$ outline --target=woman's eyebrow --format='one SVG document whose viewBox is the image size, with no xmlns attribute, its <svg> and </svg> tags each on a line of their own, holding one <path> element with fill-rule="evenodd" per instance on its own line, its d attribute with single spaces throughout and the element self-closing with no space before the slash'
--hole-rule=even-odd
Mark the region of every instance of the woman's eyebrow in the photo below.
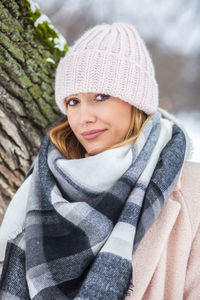
<svg viewBox="0 0 200 300">
<path fill-rule="evenodd" d="M 65 97 L 65 100 L 69 99 L 73 97 L 76 97 L 80 94 L 72 94 L 70 95 Z"/>
<path fill-rule="evenodd" d="M 72 94 L 66 97 L 65 99 L 66 99 L 76 96 L 77 97 L 81 94 L 79 93 L 75 94 Z M 90 97 L 92 97 L 100 94 L 102 93 L 91 93 L 95 95 L 91 95 Z"/>
<path fill-rule="evenodd" d="M 68 98 L 72 96 L 78 96 L 80 94 L 72 94 L 66 97 L 67 98 Z"/>
</svg>

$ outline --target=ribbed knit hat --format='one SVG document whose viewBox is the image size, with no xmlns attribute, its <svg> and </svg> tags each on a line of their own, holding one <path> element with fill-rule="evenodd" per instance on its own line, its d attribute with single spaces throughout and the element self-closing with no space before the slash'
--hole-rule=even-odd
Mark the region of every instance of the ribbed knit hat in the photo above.
<svg viewBox="0 0 200 300">
<path fill-rule="evenodd" d="M 74 44 L 60 61 L 56 71 L 55 94 L 56 102 L 61 111 L 66 115 L 66 110 L 64 100 L 69 95 L 78 93 L 89 92 L 107 94 L 121 99 L 127 102 L 148 114 L 152 114 L 156 112 L 158 105 L 158 86 L 155 77 L 154 69 L 150 55 L 144 43 L 135 29 L 132 25 L 124 23 L 114 23 L 112 24 L 103 24 L 97 25 L 85 32 Z"/>
</svg>

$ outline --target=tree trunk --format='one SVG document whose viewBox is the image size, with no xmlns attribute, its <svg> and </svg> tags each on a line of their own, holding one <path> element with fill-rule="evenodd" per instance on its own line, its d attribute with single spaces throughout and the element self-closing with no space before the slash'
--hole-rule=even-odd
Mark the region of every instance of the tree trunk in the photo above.
<svg viewBox="0 0 200 300">
<path fill-rule="evenodd" d="M 57 32 L 48 21 L 38 25 L 33 23 L 42 15 L 38 8 L 31 7 L 28 0 L 19 0 L 3 1 L 1 0 L 0 5 L 0 224 L 7 206 L 9 202 L 22 182 L 26 173 L 34 159 L 37 153 L 41 137 L 45 133 L 47 126 L 55 120 L 59 113 L 54 100 L 54 87 L 55 69 L 59 60 L 67 50 L 66 44 L 62 49 L 58 48 L 58 41 L 60 37 Z"/>
</svg>

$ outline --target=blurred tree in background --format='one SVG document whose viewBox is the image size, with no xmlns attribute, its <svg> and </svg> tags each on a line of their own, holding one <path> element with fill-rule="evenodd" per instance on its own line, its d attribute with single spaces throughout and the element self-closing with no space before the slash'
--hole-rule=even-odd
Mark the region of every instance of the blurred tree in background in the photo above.
<svg viewBox="0 0 200 300">
<path fill-rule="evenodd" d="M 22 182 L 26 173 L 30 166 L 38 150 L 40 144 L 40 140 L 48 125 L 56 119 L 59 113 L 54 100 L 54 76 L 57 63 L 67 50 L 64 40 L 53 27 L 50 23 L 34 4 L 26 0 L 0 1 L 0 224 L 7 206 L 10 200 Z"/>
</svg>

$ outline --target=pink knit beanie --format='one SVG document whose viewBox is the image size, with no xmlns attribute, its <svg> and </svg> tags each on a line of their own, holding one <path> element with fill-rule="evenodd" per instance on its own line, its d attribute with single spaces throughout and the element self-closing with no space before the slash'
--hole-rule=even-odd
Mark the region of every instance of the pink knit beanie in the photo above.
<svg viewBox="0 0 200 300">
<path fill-rule="evenodd" d="M 112 24 L 105 24 L 97 25 L 85 32 L 68 51 L 64 57 L 60 61 L 56 70 L 55 93 L 56 102 L 62 113 L 66 114 L 66 110 L 64 100 L 69 95 L 78 93 L 89 92 L 107 94 L 125 101 L 148 114 L 152 114 L 156 112 L 158 105 L 158 86 L 155 77 L 154 69 L 150 55 L 144 43 L 135 29 L 132 25 L 124 23 L 114 23 Z"/>
</svg>

